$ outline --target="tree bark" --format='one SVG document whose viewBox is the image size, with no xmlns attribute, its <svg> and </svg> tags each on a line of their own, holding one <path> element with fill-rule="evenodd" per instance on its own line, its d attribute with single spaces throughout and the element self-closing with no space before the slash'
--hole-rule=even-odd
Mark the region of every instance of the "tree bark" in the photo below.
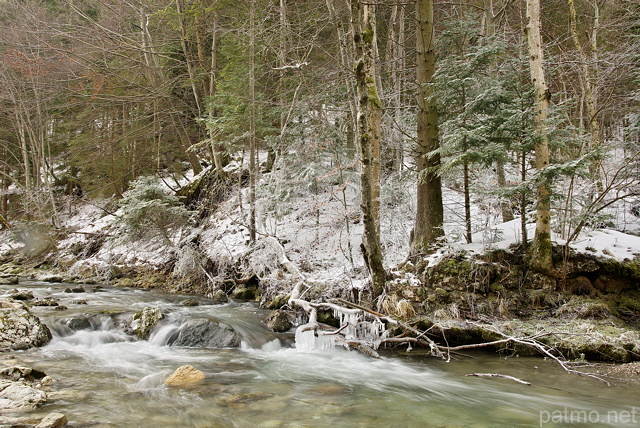
<svg viewBox="0 0 640 428">
<path fill-rule="evenodd" d="M 351 0 L 351 6 L 354 29 L 354 40 L 358 57 L 356 61 L 355 71 L 357 102 L 357 128 L 361 165 L 361 208 L 363 215 L 364 230 L 363 239 L 363 250 L 365 261 L 371 271 L 374 297 L 378 297 L 384 290 L 386 275 L 383 265 L 383 258 L 380 244 L 379 225 L 379 217 L 376 210 L 379 205 L 379 184 L 379 176 L 375 174 L 376 166 L 379 175 L 379 143 L 381 127 L 381 111 L 382 107 L 377 88 L 375 76 L 374 52 L 375 30 L 375 6 L 370 4 L 363 4 L 357 0 Z"/>
<path fill-rule="evenodd" d="M 251 242 L 255 242 L 256 238 L 256 178 L 257 173 L 256 122 L 255 81 L 255 24 L 256 3 L 255 0 L 251 0 L 250 11 L 250 24 L 249 59 L 250 63 L 249 68 L 249 93 L 250 111 L 249 124 L 250 128 L 249 133 L 249 167 L 250 171 L 249 196 L 250 211 L 249 214 L 249 224 L 250 238 Z"/>
<path fill-rule="evenodd" d="M 418 170 L 416 215 L 413 239 L 411 245 L 411 254 L 422 253 L 428 253 L 434 250 L 440 238 L 444 236 L 443 223 L 444 219 L 443 209 L 441 179 L 436 170 L 440 165 L 440 155 L 431 153 L 439 148 L 438 131 L 438 116 L 433 97 L 433 80 L 435 72 L 434 27 L 433 0 L 416 0 L 416 20 L 417 24 L 416 45 L 416 54 L 417 108 L 417 158 L 416 162 Z"/>
<path fill-rule="evenodd" d="M 536 168 L 539 173 L 549 165 L 550 160 L 547 129 L 549 98 L 549 92 L 546 82 L 543 61 L 543 51 L 540 27 L 540 0 L 527 0 L 527 15 L 528 23 L 526 28 L 528 43 L 531 81 L 535 91 L 535 109 L 534 113 L 535 151 Z M 536 199 L 536 228 L 534 238 L 530 249 L 531 265 L 534 269 L 544 272 L 553 272 L 551 233 L 551 186 L 548 178 L 541 177 L 538 185 Z"/>
<path fill-rule="evenodd" d="M 584 49 L 579 39 L 577 24 L 576 8 L 573 0 L 568 0 L 571 20 L 571 34 L 573 42 L 580 57 L 583 75 L 584 93 L 584 98 L 586 103 L 588 118 L 588 124 L 590 132 L 590 150 L 597 150 L 601 145 L 601 137 L 600 124 L 597 116 L 598 112 L 596 92 L 598 88 L 594 86 L 598 79 L 595 79 Z M 599 22 L 599 10 L 597 2 L 594 2 L 594 25 L 591 39 L 592 61 L 594 68 L 597 63 L 597 37 Z M 595 180 L 598 191 L 601 192 L 603 187 L 600 175 L 600 160 L 594 160 L 590 167 L 590 171 Z"/>
</svg>

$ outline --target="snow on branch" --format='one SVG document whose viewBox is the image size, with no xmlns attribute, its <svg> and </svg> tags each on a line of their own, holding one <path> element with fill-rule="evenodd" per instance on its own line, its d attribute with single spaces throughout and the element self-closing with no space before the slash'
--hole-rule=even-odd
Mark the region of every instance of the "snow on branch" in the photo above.
<svg viewBox="0 0 640 428">
<path fill-rule="evenodd" d="M 300 69 L 305 66 L 309 64 L 309 62 L 305 62 L 298 62 L 294 64 L 281 66 L 279 67 L 275 67 L 272 69 L 277 70 L 296 69 Z"/>
</svg>

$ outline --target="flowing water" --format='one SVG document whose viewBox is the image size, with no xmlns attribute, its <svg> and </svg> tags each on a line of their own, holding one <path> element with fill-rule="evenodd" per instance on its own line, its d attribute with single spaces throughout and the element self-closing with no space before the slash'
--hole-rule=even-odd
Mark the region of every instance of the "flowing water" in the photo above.
<svg viewBox="0 0 640 428">
<path fill-rule="evenodd" d="M 374 360 L 355 352 L 301 352 L 295 349 L 293 334 L 275 334 L 262 325 L 266 312 L 249 303 L 210 304 L 207 299 L 199 298 L 200 306 L 186 307 L 180 303 L 187 297 L 143 290 L 106 288 L 101 291 L 73 294 L 63 292 L 70 285 L 27 282 L 18 287 L 31 289 L 36 297 L 53 297 L 70 308 L 64 312 L 47 307 L 37 307 L 31 310 L 50 326 L 55 338 L 43 348 L 3 355 L 4 363 L 18 363 L 42 370 L 54 379 L 48 404 L 33 413 L 34 418 L 56 411 L 66 414 L 73 426 L 127 427 L 452 427 L 621 426 L 640 426 L 636 408 L 640 401 L 640 387 L 633 385 L 606 386 L 598 381 L 567 374 L 553 362 L 531 357 L 502 358 L 495 354 L 484 354 L 448 363 L 413 352 L 383 352 L 383 360 Z M 226 322 L 243 336 L 240 349 L 195 349 L 168 345 L 180 325 L 192 318 L 208 318 Z M 118 329 L 113 313 L 134 313 L 148 306 L 159 307 L 167 316 L 147 340 L 138 340 Z M 206 374 L 206 381 L 187 389 L 166 387 L 163 382 L 177 367 L 191 364 Z M 62 321 L 82 314 L 91 314 L 91 329 L 75 331 L 63 326 Z M 502 379 L 469 377 L 463 375 L 475 372 L 500 373 L 529 381 L 534 385 L 528 386 Z M 73 304 L 72 299 L 86 299 L 87 305 Z M 0 287 L 0 294 L 4 294 L 10 287 Z"/>
</svg>

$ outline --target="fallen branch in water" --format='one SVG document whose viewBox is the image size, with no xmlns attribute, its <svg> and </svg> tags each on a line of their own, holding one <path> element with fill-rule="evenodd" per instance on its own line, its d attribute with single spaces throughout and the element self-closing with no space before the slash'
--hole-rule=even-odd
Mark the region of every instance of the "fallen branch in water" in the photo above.
<svg viewBox="0 0 640 428">
<path fill-rule="evenodd" d="M 485 377 L 492 377 L 505 379 L 510 380 L 529 386 L 531 386 L 531 383 L 514 377 L 513 376 L 491 373 L 471 373 L 464 376 Z"/>
</svg>

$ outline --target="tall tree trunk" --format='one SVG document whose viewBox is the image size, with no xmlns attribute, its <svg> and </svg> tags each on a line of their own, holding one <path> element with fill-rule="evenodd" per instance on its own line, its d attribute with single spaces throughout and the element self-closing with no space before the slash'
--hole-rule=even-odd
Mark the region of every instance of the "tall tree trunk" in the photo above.
<svg viewBox="0 0 640 428">
<path fill-rule="evenodd" d="M 343 28 L 342 23 L 337 14 L 335 8 L 334 0 L 326 0 L 326 3 L 330 18 L 334 24 L 337 31 L 339 45 L 340 61 L 343 70 L 347 70 L 351 72 L 355 58 L 355 49 L 353 40 L 353 36 L 349 36 L 346 34 L 353 34 L 353 23 L 349 22 L 346 32 Z M 347 114 L 347 148 L 351 153 L 355 140 L 354 135 L 354 131 L 357 127 L 357 114 L 356 91 L 350 74 L 345 72 L 345 84 L 347 94 L 349 110 Z M 344 0 L 348 2 L 351 0 Z"/>
<path fill-rule="evenodd" d="M 225 146 L 217 141 L 219 129 L 213 127 L 213 119 L 218 113 L 214 107 L 210 106 L 208 109 L 208 114 L 210 121 L 207 130 L 209 134 L 213 163 L 220 177 L 225 177 L 226 175 L 224 168 L 228 162 L 225 156 Z M 208 67 L 208 71 L 207 96 L 211 98 L 216 92 L 216 83 L 218 62 L 217 57 L 218 35 L 218 18 L 215 14 L 212 19 L 211 40 L 211 60 Z"/>
<path fill-rule="evenodd" d="M 380 296 L 384 290 L 386 275 L 383 265 L 383 258 L 380 244 L 379 219 L 376 209 L 379 205 L 379 201 L 375 203 L 376 194 L 379 199 L 379 182 L 376 184 L 375 179 L 379 180 L 379 174 L 376 178 L 374 171 L 376 162 L 379 171 L 379 142 L 381 127 L 381 104 L 376 83 L 375 72 L 375 5 L 369 4 L 363 4 L 358 0 L 351 0 L 352 20 L 354 27 L 354 39 L 358 58 L 355 67 L 356 90 L 358 101 L 357 128 L 361 165 L 361 208 L 363 215 L 364 230 L 362 247 L 365 260 L 371 272 L 374 298 Z"/>
<path fill-rule="evenodd" d="M 255 35 L 256 25 L 255 19 L 256 9 L 256 0 L 251 0 L 250 11 L 250 18 L 249 65 L 249 100 L 250 104 L 249 131 L 249 171 L 250 175 L 249 192 L 249 202 L 250 206 L 249 219 L 250 239 L 253 243 L 256 239 L 256 186 L 257 174 L 256 121 L 255 79 L 255 47 L 256 39 Z"/>
<path fill-rule="evenodd" d="M 573 0 L 568 0 L 571 20 L 571 33 L 573 42 L 580 57 L 583 75 L 584 93 L 588 117 L 588 123 L 590 131 L 590 149 L 595 150 L 599 149 L 601 145 L 601 136 L 600 125 L 597 114 L 598 113 L 596 92 L 598 88 L 594 86 L 597 80 L 595 77 L 584 49 L 580 41 L 577 26 L 577 22 L 576 9 Z M 597 63 L 597 38 L 599 23 L 599 8 L 596 0 L 594 3 L 594 25 L 591 37 L 591 46 L 592 56 L 591 60 L 594 68 Z M 596 160 L 590 165 L 591 175 L 594 177 L 598 191 L 602 191 L 602 181 L 600 175 L 600 161 Z"/>
<path fill-rule="evenodd" d="M 549 92 L 546 82 L 543 61 L 543 52 L 540 27 L 540 0 L 527 0 L 527 32 L 530 68 L 531 81 L 535 91 L 535 108 L 534 117 L 536 169 L 539 173 L 549 165 L 550 160 L 547 131 L 547 126 L 549 99 Z M 536 198 L 536 226 L 535 235 L 530 250 L 531 266 L 538 271 L 553 272 L 551 233 L 551 188 L 549 180 L 542 177 L 538 186 Z"/>
<path fill-rule="evenodd" d="M 496 27 L 495 23 L 496 17 L 494 13 L 494 0 L 484 0 L 483 9 L 484 7 L 484 34 L 490 39 L 496 36 Z M 507 188 L 507 183 L 505 169 L 505 163 L 504 159 L 498 159 L 496 162 L 496 173 L 498 186 L 501 190 Z M 502 197 L 500 200 L 500 204 L 502 219 L 503 222 L 507 222 L 514 219 L 513 210 L 512 212 L 510 201 Z M 498 69 L 496 59 L 493 62 L 493 70 L 497 73 Z M 503 8 L 501 13 L 505 13 Z"/>
<path fill-rule="evenodd" d="M 192 91 L 197 110 L 198 118 L 202 115 L 201 101 L 197 86 L 196 87 L 197 78 L 193 63 L 187 44 L 186 19 L 184 15 L 183 0 L 177 0 L 176 3 L 177 12 L 179 16 L 180 34 L 181 47 L 182 49 L 188 73 Z"/>
<path fill-rule="evenodd" d="M 416 45 L 416 63 L 417 99 L 417 157 L 416 161 L 418 174 L 417 185 L 417 193 L 416 216 L 411 249 L 411 253 L 428 253 L 434 250 L 440 238 L 444 236 L 443 223 L 443 209 L 441 180 L 436 170 L 440 164 L 440 154 L 430 154 L 439 148 L 438 131 L 438 116 L 433 95 L 433 79 L 435 72 L 434 31 L 434 17 L 433 0 L 416 0 L 416 20 L 417 24 Z"/>
</svg>

